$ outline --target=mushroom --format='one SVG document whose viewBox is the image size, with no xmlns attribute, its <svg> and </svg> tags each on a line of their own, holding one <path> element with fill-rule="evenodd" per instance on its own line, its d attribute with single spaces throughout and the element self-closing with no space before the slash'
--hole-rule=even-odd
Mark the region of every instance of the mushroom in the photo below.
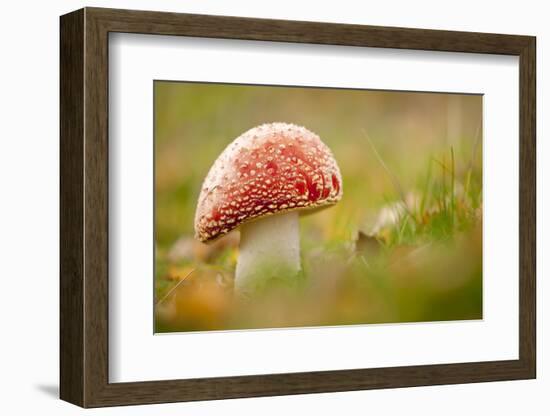
<svg viewBox="0 0 550 416">
<path fill-rule="evenodd" d="M 205 179 L 200 193 L 195 216 L 195 237 L 202 242 L 209 242 L 239 227 L 241 233 L 235 277 L 235 291 L 239 294 L 248 296 L 262 288 L 273 279 L 294 279 L 300 271 L 299 215 L 335 204 L 342 198 L 342 180 L 339 168 L 330 149 L 315 134 L 303 127 L 291 124 L 277 122 L 258 126 L 247 131 L 230 143 L 213 164 Z"/>
</svg>

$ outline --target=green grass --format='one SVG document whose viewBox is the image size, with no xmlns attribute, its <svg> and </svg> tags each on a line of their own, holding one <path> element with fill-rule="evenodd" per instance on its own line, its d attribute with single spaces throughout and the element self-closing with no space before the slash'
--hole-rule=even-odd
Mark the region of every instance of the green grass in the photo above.
<svg viewBox="0 0 550 416">
<path fill-rule="evenodd" d="M 420 202 L 409 203 L 405 200 L 398 201 L 404 208 L 398 222 L 387 230 L 386 242 L 388 246 L 407 244 L 418 244 L 424 241 L 434 241 L 452 239 L 455 234 L 466 231 L 476 225 L 480 220 L 481 189 L 479 172 L 472 172 L 471 168 L 466 171 L 465 178 L 456 178 L 454 152 L 451 146 L 448 157 L 444 156 L 442 160 L 434 158 L 430 159 L 420 195 L 415 197 Z M 432 173 L 434 168 L 440 171 L 435 177 Z M 472 189 L 473 185 L 474 180 L 477 192 Z"/>
</svg>

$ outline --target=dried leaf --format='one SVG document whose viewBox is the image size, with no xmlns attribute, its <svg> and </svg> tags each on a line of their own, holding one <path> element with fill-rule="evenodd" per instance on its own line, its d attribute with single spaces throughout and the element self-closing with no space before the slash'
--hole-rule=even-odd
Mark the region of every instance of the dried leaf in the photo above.
<svg viewBox="0 0 550 416">
<path fill-rule="evenodd" d="M 206 244 L 200 242 L 189 236 L 185 235 L 179 238 L 172 246 L 168 253 L 167 257 L 170 262 L 189 261 L 194 261 L 207 262 L 212 260 L 227 248 L 234 248 L 238 247 L 239 241 L 239 233 L 230 233 L 210 243 Z"/>
<path fill-rule="evenodd" d="M 366 260 L 379 255 L 381 250 L 382 246 L 380 242 L 376 237 L 372 235 L 368 235 L 360 230 L 355 241 L 355 250 L 356 254 L 364 256 Z"/>
</svg>

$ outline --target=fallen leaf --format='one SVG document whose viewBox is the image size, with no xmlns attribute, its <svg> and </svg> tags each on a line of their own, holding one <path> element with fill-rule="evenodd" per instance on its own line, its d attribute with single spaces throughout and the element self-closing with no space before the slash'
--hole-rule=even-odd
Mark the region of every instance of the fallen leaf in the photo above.
<svg viewBox="0 0 550 416">
<path fill-rule="evenodd" d="M 381 243 L 375 236 L 366 234 L 362 231 L 359 231 L 356 238 L 355 243 L 355 253 L 359 255 L 364 256 L 366 260 L 379 255 L 382 247 Z"/>
<path fill-rule="evenodd" d="M 185 235 L 180 237 L 171 247 L 167 255 L 167 259 L 171 262 L 177 262 L 185 260 L 190 261 L 196 261 L 207 262 L 213 259 L 227 248 L 237 248 L 239 243 L 239 233 L 234 232 L 226 235 L 210 243 L 206 244 L 200 242 L 192 237 Z"/>
</svg>

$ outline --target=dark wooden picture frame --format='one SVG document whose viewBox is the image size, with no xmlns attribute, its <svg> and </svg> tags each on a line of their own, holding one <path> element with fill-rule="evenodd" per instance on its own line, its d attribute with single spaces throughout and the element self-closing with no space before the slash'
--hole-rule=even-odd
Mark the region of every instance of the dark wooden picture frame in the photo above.
<svg viewBox="0 0 550 416">
<path fill-rule="evenodd" d="M 85 407 L 92 407 L 310 393 L 507 380 L 529 379 L 536 377 L 535 276 L 536 255 L 535 82 L 536 42 L 534 37 L 522 36 L 382 27 L 124 10 L 86 8 L 62 16 L 60 20 L 60 81 L 61 187 L 60 298 L 60 395 L 63 400 Z M 513 360 L 296 373 L 121 383 L 110 383 L 108 377 L 108 252 L 108 171 L 108 35 L 115 32 L 286 42 L 509 55 L 519 56 L 519 113 L 520 125 L 518 149 L 520 155 L 519 292 L 519 359 Z"/>
</svg>

